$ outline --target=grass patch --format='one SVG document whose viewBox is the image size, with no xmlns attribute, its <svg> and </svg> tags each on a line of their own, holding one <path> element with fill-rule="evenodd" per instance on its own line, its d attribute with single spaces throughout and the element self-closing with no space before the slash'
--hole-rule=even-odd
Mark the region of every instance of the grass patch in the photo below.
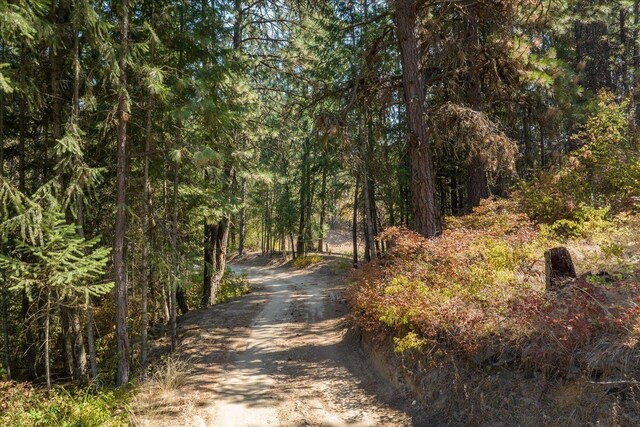
<svg viewBox="0 0 640 427">
<path fill-rule="evenodd" d="M 168 414 L 174 414 L 183 411 L 189 404 L 180 389 L 185 385 L 193 361 L 172 357 L 166 357 L 156 366 L 152 375 L 138 387 L 136 395 L 132 399 L 132 411 L 131 418 L 134 425 L 139 424 L 141 419 L 150 420 Z"/>
<path fill-rule="evenodd" d="M 344 257 L 340 257 L 334 261 L 329 264 L 330 271 L 334 274 L 341 274 L 347 272 L 353 268 L 353 262 L 351 258 Z"/>
<path fill-rule="evenodd" d="M 322 256 L 318 255 L 308 255 L 304 256 L 298 257 L 293 261 L 293 266 L 296 268 L 306 268 L 321 263 L 323 260 Z"/>
<path fill-rule="evenodd" d="M 93 388 L 68 390 L 56 387 L 50 393 L 33 387 L 29 383 L 0 382 L 0 425 L 17 427 L 48 426 L 117 427 L 130 425 L 127 408 L 131 395 L 131 391 L 121 389 Z"/>
</svg>

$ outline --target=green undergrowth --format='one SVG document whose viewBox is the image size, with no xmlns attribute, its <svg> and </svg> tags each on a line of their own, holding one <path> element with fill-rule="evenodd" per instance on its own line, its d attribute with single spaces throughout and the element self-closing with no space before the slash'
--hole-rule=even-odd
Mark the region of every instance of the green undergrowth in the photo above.
<svg viewBox="0 0 640 427">
<path fill-rule="evenodd" d="M 249 294 L 251 290 L 249 282 L 245 274 L 237 275 L 229 269 L 227 269 L 219 287 L 216 297 L 216 303 L 224 303 L 234 298 Z"/>
<path fill-rule="evenodd" d="M 93 388 L 70 390 L 60 387 L 54 387 L 50 393 L 34 387 L 27 383 L 6 382 L 0 382 L 0 425 L 16 427 L 54 426 L 67 427 L 96 427 L 101 426 L 110 427 L 129 426 L 129 413 L 127 408 L 131 395 L 131 391 L 127 389 L 97 389 Z"/>
<path fill-rule="evenodd" d="M 323 260 L 322 256 L 318 255 L 306 255 L 304 256 L 300 256 L 293 260 L 292 267 L 299 268 L 305 268 L 316 265 L 322 262 Z"/>
<path fill-rule="evenodd" d="M 245 274 L 237 274 L 227 267 L 219 285 L 216 297 L 216 303 L 225 303 L 235 298 L 251 293 L 251 288 L 249 282 Z M 202 293 L 203 272 L 200 270 L 194 273 L 185 284 L 185 288 L 189 307 L 199 307 L 201 303 Z"/>
<path fill-rule="evenodd" d="M 330 271 L 334 274 L 344 274 L 352 268 L 353 264 L 352 257 L 340 257 L 331 262 L 329 266 Z"/>
</svg>

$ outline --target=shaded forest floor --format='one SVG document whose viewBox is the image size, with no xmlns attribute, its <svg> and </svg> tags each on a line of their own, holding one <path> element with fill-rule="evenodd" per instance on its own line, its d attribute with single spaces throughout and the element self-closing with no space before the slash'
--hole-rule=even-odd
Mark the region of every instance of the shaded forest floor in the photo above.
<svg viewBox="0 0 640 427">
<path fill-rule="evenodd" d="M 346 316 L 348 310 L 335 257 L 326 257 L 325 261 L 311 269 L 296 269 L 270 264 L 267 258 L 253 257 L 231 265 L 234 272 L 247 274 L 253 289 L 252 294 L 213 308 L 190 312 L 181 320 L 179 333 L 181 342 L 177 357 L 188 371 L 167 387 L 154 387 L 153 382 L 143 385 L 133 405 L 135 409 L 134 421 L 139 425 L 294 426 L 311 425 L 396 426 L 421 424 L 416 415 L 420 409 L 376 374 L 368 357 L 361 349 L 358 335 L 350 331 Z"/>
</svg>

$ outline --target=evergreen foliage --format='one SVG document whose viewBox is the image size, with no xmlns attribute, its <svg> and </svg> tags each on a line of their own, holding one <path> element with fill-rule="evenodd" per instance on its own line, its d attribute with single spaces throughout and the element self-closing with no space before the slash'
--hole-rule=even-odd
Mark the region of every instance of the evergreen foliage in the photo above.
<svg viewBox="0 0 640 427">
<path fill-rule="evenodd" d="M 10 379 L 50 384 L 70 377 L 78 387 L 97 377 L 111 378 L 115 361 L 121 362 L 116 382 L 119 386 L 147 373 L 150 332 L 163 324 L 174 348 L 179 344 L 177 318 L 197 306 L 206 307 L 247 292 L 246 282 L 225 276 L 227 258 L 252 252 L 295 259 L 300 268 L 320 262 L 317 252 L 332 252 L 328 235 L 351 227 L 353 266 L 384 257 L 390 248 L 384 229 L 403 226 L 427 237 L 452 232 L 444 219 L 468 214 L 489 196 L 515 197 L 519 203 L 504 208 L 522 210 L 554 238 L 587 236 L 590 227 L 607 230 L 621 214 L 635 215 L 639 193 L 640 46 L 638 1 L 442 1 L 392 0 L 324 1 L 224 0 L 192 2 L 165 0 L 72 1 L 52 0 L 14 0 L 0 2 L 0 306 L 4 375 Z M 500 234 L 493 243 L 480 239 L 494 270 L 483 276 L 479 265 L 458 274 L 469 277 L 470 288 L 454 290 L 463 295 L 488 288 L 480 281 L 513 280 L 502 256 L 512 242 Z M 422 289 L 399 274 L 391 284 L 379 284 L 384 301 Z M 410 328 L 397 341 L 397 349 L 415 349 L 433 336 Z M 390 305 L 382 315 L 393 328 L 404 322 Z"/>
</svg>

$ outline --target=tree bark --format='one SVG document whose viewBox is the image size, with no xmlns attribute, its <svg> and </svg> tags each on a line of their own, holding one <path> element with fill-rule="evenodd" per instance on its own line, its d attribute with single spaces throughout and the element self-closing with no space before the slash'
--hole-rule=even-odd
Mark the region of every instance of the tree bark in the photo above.
<svg viewBox="0 0 640 427">
<path fill-rule="evenodd" d="M 488 197 L 488 187 L 484 165 L 478 156 L 473 156 L 470 161 L 468 168 L 467 209 L 469 212 L 475 207 L 479 206 L 481 200 Z"/>
<path fill-rule="evenodd" d="M 77 379 L 74 374 L 74 357 L 70 323 L 70 309 L 66 306 L 70 303 L 67 298 L 63 298 L 62 303 L 59 307 L 59 313 L 62 338 L 62 345 L 65 373 L 70 376 L 73 380 Z M 59 294 L 54 296 L 60 298 Z"/>
<path fill-rule="evenodd" d="M 75 376 L 77 381 L 85 381 L 87 374 L 87 355 L 84 343 L 84 339 L 79 308 L 83 306 L 76 300 L 73 305 L 69 310 L 69 318 L 71 329 L 73 333 L 74 363 Z M 80 72 L 81 68 L 80 63 L 80 41 L 79 30 L 77 22 L 73 20 L 73 76 L 71 121 L 76 125 L 79 118 L 79 114 Z M 84 227 L 84 200 L 82 194 L 78 194 L 76 201 L 76 225 L 78 234 L 83 240 L 85 236 Z"/>
<path fill-rule="evenodd" d="M 217 289 L 224 274 L 226 266 L 226 253 L 228 244 L 230 224 L 229 218 L 224 218 L 218 225 L 218 235 L 216 245 L 216 255 L 215 259 L 216 263 L 216 273 L 214 276 L 213 286 L 217 293 Z"/>
<path fill-rule="evenodd" d="M 10 353 L 8 322 L 8 306 L 7 299 L 8 295 L 6 279 L 4 272 L 0 272 L 0 277 L 2 281 L 1 295 L 2 299 L 2 332 L 3 336 L 4 364 L 7 375 L 7 379 L 11 382 Z M 4 93 L 0 91 L 0 178 L 4 178 Z M 0 43 L 0 63 L 4 58 L 4 43 Z M 0 241 L 0 254 L 4 253 L 3 241 Z M 20 164 L 21 168 L 24 164 Z"/>
<path fill-rule="evenodd" d="M 179 231 L 178 226 L 178 205 L 179 201 L 178 199 L 180 171 L 177 161 L 174 165 L 173 205 L 172 228 L 172 245 L 174 253 L 175 264 L 178 272 L 180 271 L 180 260 L 177 241 Z M 175 297 L 177 305 L 180 309 L 182 315 L 186 314 L 189 310 L 184 289 L 182 286 L 178 286 L 178 281 L 176 280 L 174 288 Z M 177 125 L 181 128 L 181 122 Z"/>
<path fill-rule="evenodd" d="M 480 152 L 476 151 L 471 153 L 471 157 L 467 169 L 467 210 L 470 211 L 479 205 L 481 200 L 489 196 L 489 191 L 484 162 L 480 159 Z M 482 110 L 481 99 L 481 83 L 478 76 L 472 71 L 475 67 L 474 62 L 470 59 L 467 65 L 469 71 L 467 74 L 467 91 L 466 95 L 467 101 L 472 108 L 477 111 Z M 467 48 L 469 51 L 467 56 L 470 58 L 477 58 L 480 54 L 480 38 L 478 24 L 478 16 L 472 13 L 467 22 Z"/>
<path fill-rule="evenodd" d="M 176 272 L 172 274 L 171 291 L 170 296 L 171 300 L 170 309 L 171 348 L 171 351 L 175 351 L 177 347 L 177 315 L 178 301 L 184 297 L 179 297 L 179 282 L 178 278 L 180 273 L 180 262 L 177 242 L 178 226 L 178 197 L 179 175 L 179 166 L 176 160 L 173 166 L 173 183 L 172 206 L 172 221 L 171 234 L 172 258 Z"/>
<path fill-rule="evenodd" d="M 69 321 L 73 339 L 74 363 L 74 376 L 77 381 L 86 381 L 87 367 L 87 359 L 80 315 L 79 311 L 78 311 L 76 302 L 74 302 L 74 306 L 69 311 Z"/>
<path fill-rule="evenodd" d="M 93 323 L 93 309 L 90 304 L 90 298 L 88 293 L 85 298 L 86 309 L 85 310 L 85 317 L 87 333 L 87 337 L 89 357 L 89 361 L 91 377 L 95 379 L 98 375 L 97 362 L 97 357 L 96 353 L 94 332 Z"/>
<path fill-rule="evenodd" d="M 362 226 L 364 237 L 364 258 L 365 262 L 370 262 L 372 259 L 372 252 L 371 231 L 369 225 L 368 213 L 368 209 L 366 181 L 366 175 L 363 179 L 365 185 L 363 185 L 362 192 L 363 204 L 361 212 L 362 216 Z"/>
<path fill-rule="evenodd" d="M 640 22 L 640 0 L 634 0 L 633 9 L 633 29 L 632 36 L 633 50 L 632 48 L 633 56 L 633 85 L 632 102 L 633 106 L 632 111 L 634 111 L 634 119 L 636 126 L 640 120 L 640 90 L 639 86 L 640 72 L 640 49 L 638 46 L 638 37 Z"/>
<path fill-rule="evenodd" d="M 203 308 L 214 305 L 216 301 L 216 297 L 219 285 L 224 275 L 226 264 L 226 252 L 228 244 L 229 232 L 229 219 L 226 218 L 213 225 L 205 224 L 205 270 L 203 292 L 203 296 L 201 304 Z"/>
<path fill-rule="evenodd" d="M 417 7 L 416 0 L 394 0 L 394 16 L 396 27 L 396 34 L 400 49 L 402 70 L 402 78 L 409 134 L 409 153 L 411 176 L 411 192 L 413 204 L 413 228 L 420 234 L 427 237 L 433 237 L 438 233 L 440 228 L 437 211 L 436 200 L 435 175 L 430 145 L 426 123 L 425 97 L 423 81 L 419 68 L 420 55 L 418 50 L 417 27 Z"/>
<path fill-rule="evenodd" d="M 457 215 L 461 212 L 459 193 L 458 179 L 457 175 L 458 173 L 457 168 L 454 171 L 450 181 L 451 205 L 452 215 Z"/>
<path fill-rule="evenodd" d="M 124 256 L 124 248 L 126 229 L 126 190 L 127 170 L 126 157 L 128 110 L 126 98 L 127 84 L 127 65 L 126 52 L 128 44 L 129 18 L 128 10 L 129 6 L 128 0 L 121 0 L 121 56 L 119 60 L 120 79 L 117 113 L 118 120 L 117 145 L 117 208 L 114 245 L 115 291 L 117 352 L 118 362 L 116 384 L 121 387 L 126 385 L 129 380 L 129 341 L 127 327 L 127 301 L 126 262 Z"/>
<path fill-rule="evenodd" d="M 312 182 L 311 166 L 307 164 L 307 174 L 306 172 L 307 180 L 306 203 L 306 225 L 304 234 L 305 246 L 305 253 L 307 253 L 315 250 L 314 246 L 312 230 L 312 218 L 313 196 L 315 192 L 315 182 Z"/>
<path fill-rule="evenodd" d="M 212 289 L 215 264 L 215 259 L 217 235 L 217 225 L 209 224 L 205 217 L 204 224 L 204 270 L 203 293 L 201 304 L 203 308 L 211 306 L 215 303 L 215 290 Z"/>
<path fill-rule="evenodd" d="M 321 197 L 320 225 L 319 229 L 318 250 L 320 253 L 324 252 L 324 244 L 325 246 L 324 237 L 324 228 L 326 212 L 326 195 L 327 191 L 326 187 L 327 183 L 327 167 L 325 166 L 322 171 Z"/>
<path fill-rule="evenodd" d="M 11 371 L 10 350 L 11 351 L 9 340 L 8 319 L 8 314 L 7 291 L 5 277 L 3 272 L 2 274 L 2 287 L 1 291 L 2 305 L 2 326 L 4 358 L 3 361 L 6 373 L 7 379 L 10 382 L 12 378 Z"/>
<path fill-rule="evenodd" d="M 304 238 L 307 226 L 306 225 L 307 219 L 306 214 L 307 200 L 307 196 L 306 192 L 308 191 L 307 175 L 308 149 L 309 142 L 306 139 L 303 145 L 303 154 L 301 171 L 302 171 L 300 194 L 300 216 L 297 241 L 297 249 L 296 247 L 297 256 L 303 256 L 306 252 L 306 247 Z"/>
<path fill-rule="evenodd" d="M 239 215 L 239 228 L 238 253 L 241 257 L 244 253 L 245 248 L 246 230 L 246 215 L 247 193 L 247 185 L 246 178 L 242 178 L 241 183 L 241 207 Z"/>
<path fill-rule="evenodd" d="M 562 286 L 568 280 L 576 278 L 576 273 L 572 258 L 566 247 L 556 247 L 545 252 L 545 264 L 546 286 L 546 290 L 555 290 Z"/>
<path fill-rule="evenodd" d="M 149 167 L 150 165 L 149 154 L 151 147 L 152 121 L 153 109 L 153 100 L 150 98 L 147 110 L 146 126 L 145 151 L 143 171 L 144 176 L 143 181 L 143 200 L 142 229 L 143 235 L 141 261 L 141 282 L 142 286 L 141 293 L 141 351 L 140 360 L 142 377 L 146 376 L 147 362 L 147 342 L 148 320 L 148 292 L 150 277 L 149 264 L 150 242 L 150 216 L 151 194 L 149 174 Z M 152 41 L 151 50 L 152 57 L 153 59 L 154 46 Z"/>
<path fill-rule="evenodd" d="M 540 125 L 539 130 L 540 134 L 540 138 L 539 142 L 540 146 L 540 164 L 541 168 L 545 168 L 546 164 L 545 146 L 544 137 L 544 130 L 542 125 Z"/>
<path fill-rule="evenodd" d="M 357 218 L 358 206 L 359 182 L 359 177 L 357 175 L 356 179 L 354 195 L 353 214 L 352 219 L 352 234 L 353 256 L 353 268 L 358 268 L 358 233 L 357 226 L 358 222 Z"/>
<path fill-rule="evenodd" d="M 161 293 L 163 316 L 163 324 L 169 322 L 170 316 L 170 309 L 169 305 L 170 301 L 170 297 L 168 296 L 167 291 L 168 287 L 170 287 L 170 283 L 168 280 L 165 285 L 164 282 L 161 286 Z"/>
<path fill-rule="evenodd" d="M 47 288 L 45 307 L 44 337 L 44 341 L 45 373 L 47 390 L 51 391 L 51 383 L 50 360 L 50 318 L 51 292 L 50 288 Z"/>
</svg>

